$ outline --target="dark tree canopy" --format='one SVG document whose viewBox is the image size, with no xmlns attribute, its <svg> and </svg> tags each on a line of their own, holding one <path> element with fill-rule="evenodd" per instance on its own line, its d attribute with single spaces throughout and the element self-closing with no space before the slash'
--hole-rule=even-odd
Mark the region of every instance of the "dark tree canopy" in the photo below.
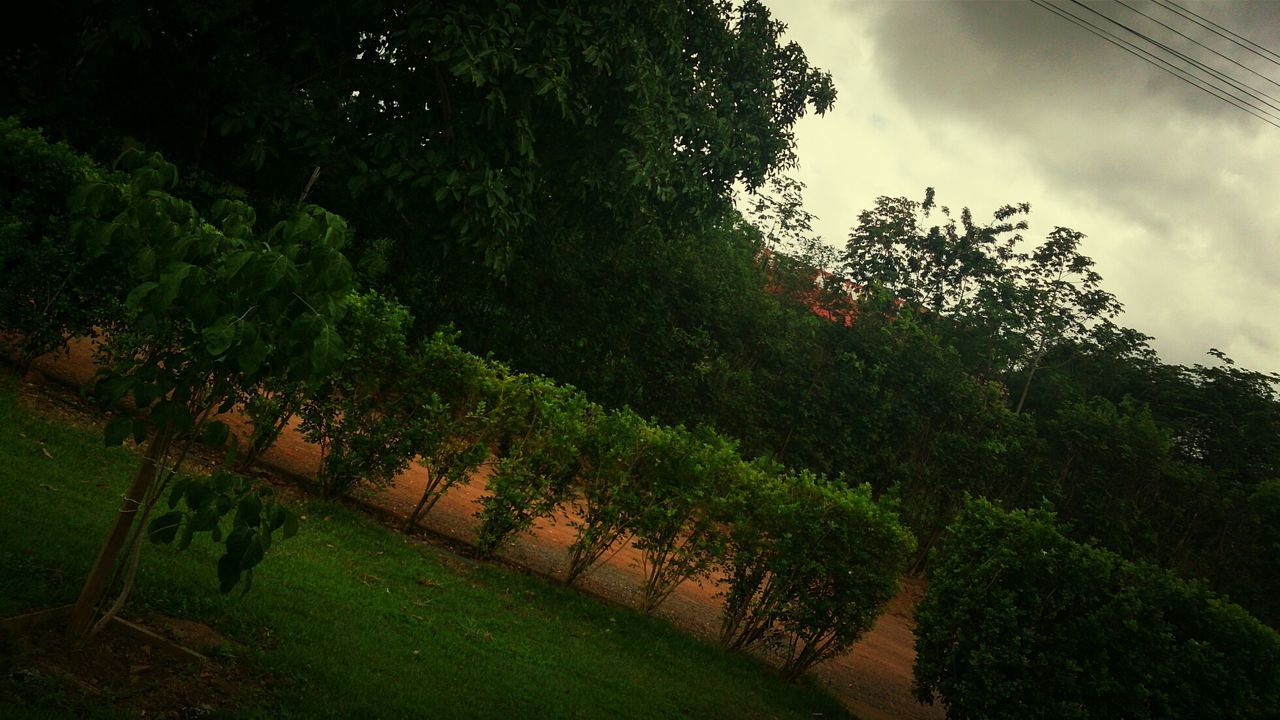
<svg viewBox="0 0 1280 720">
<path fill-rule="evenodd" d="M 793 123 L 810 109 L 824 113 L 836 96 L 829 74 L 810 66 L 798 45 L 781 40 L 782 27 L 760 2 L 531 2 L 308 2 L 148 3 L 74 0 L 47 4 L 4 52 L 0 104 L 34 123 L 49 125 L 78 140 L 108 143 L 114 133 L 163 147 L 169 156 L 286 203 L 304 194 L 341 212 L 368 238 L 391 237 L 398 259 L 462 250 L 501 273 L 522 253 L 535 254 L 557 244 L 611 245 L 638 233 L 665 232 L 721 214 L 735 181 L 753 188 L 793 161 Z"/>
</svg>

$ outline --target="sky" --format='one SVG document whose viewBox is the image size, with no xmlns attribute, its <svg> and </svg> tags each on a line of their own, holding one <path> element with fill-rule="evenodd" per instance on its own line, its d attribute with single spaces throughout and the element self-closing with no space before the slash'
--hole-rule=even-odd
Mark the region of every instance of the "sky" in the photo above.
<svg viewBox="0 0 1280 720">
<path fill-rule="evenodd" d="M 1093 258 L 1107 288 L 1126 306 L 1120 322 L 1154 337 L 1152 344 L 1166 362 L 1212 364 L 1206 350 L 1218 347 L 1247 368 L 1280 372 L 1280 130 L 1202 92 L 1025 0 L 993 2 L 902 0 L 765 0 L 776 18 L 789 25 L 787 38 L 799 42 L 813 64 L 831 72 L 839 92 L 834 109 L 823 116 L 806 116 L 796 126 L 800 166 L 792 174 L 807 185 L 805 207 L 820 218 L 814 227 L 827 243 L 841 247 L 858 214 L 882 195 L 923 199 L 925 187 L 935 187 L 939 205 L 971 208 L 976 219 L 989 219 L 996 207 L 1025 201 L 1031 204 L 1029 241 L 1041 239 L 1057 225 L 1086 233 L 1082 251 Z M 1265 47 L 1280 52 L 1280 2 L 1178 2 Z M 1232 46 L 1146 0 L 1125 1 L 1280 84 L 1280 67 Z M 1113 2 L 1089 1 L 1089 6 L 1207 59 L 1209 54 Z M 1219 61 L 1232 75 L 1280 98 L 1280 86 Z M 1068 0 L 1052 1 L 1088 16 Z"/>
</svg>

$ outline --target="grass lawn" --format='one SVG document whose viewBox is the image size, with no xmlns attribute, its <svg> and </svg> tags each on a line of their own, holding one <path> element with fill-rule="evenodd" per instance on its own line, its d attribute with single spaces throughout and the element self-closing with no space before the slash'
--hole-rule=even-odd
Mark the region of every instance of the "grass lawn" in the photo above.
<svg viewBox="0 0 1280 720">
<path fill-rule="evenodd" d="M 848 717 L 834 700 L 814 687 L 785 684 L 760 664 L 689 637 L 665 622 L 607 605 L 543 579 L 496 566 L 447 562 L 436 551 L 409 540 L 342 506 L 311 501 L 297 508 L 306 518 L 297 537 L 277 544 L 256 571 L 253 590 L 245 596 L 217 594 L 214 550 L 205 537 L 183 554 L 160 546 L 147 546 L 128 616 L 158 613 L 205 622 L 227 637 L 238 658 L 271 679 L 255 708 L 234 711 L 235 717 L 594 718 L 775 718 Z M 72 602 L 137 462 L 132 452 L 104 448 L 98 427 L 81 427 L 19 406 L 16 381 L 6 369 L 0 374 L 0 617 Z M 75 717 L 106 709 L 70 705 L 51 694 L 42 707 L 18 706 L 8 671 L 0 679 L 0 717 Z"/>
</svg>

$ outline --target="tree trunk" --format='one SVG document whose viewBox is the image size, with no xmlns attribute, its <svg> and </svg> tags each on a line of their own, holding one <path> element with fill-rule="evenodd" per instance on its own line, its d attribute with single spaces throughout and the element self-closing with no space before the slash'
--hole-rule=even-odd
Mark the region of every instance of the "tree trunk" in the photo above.
<svg viewBox="0 0 1280 720">
<path fill-rule="evenodd" d="M 101 547 L 72 611 L 68 631 L 72 637 L 83 637 L 91 626 L 95 610 L 105 591 L 109 579 L 135 519 L 135 515 L 140 509 L 157 477 L 159 462 L 166 454 L 173 438 L 172 430 L 164 426 L 152 437 L 145 455 L 131 484 L 124 496 L 116 517 Z"/>
<path fill-rule="evenodd" d="M 1015 409 L 1015 415 L 1020 415 L 1029 391 L 1034 375 L 1038 369 L 1041 357 L 1037 356 L 1033 362 L 1021 392 L 1019 400 Z"/>
</svg>

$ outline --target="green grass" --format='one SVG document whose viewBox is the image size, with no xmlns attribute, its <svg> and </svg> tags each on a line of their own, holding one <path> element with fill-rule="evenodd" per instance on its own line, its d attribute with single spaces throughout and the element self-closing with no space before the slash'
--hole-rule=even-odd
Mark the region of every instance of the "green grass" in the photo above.
<svg viewBox="0 0 1280 720">
<path fill-rule="evenodd" d="M 666 623 L 602 603 L 548 581 L 497 566 L 444 563 L 432 549 L 408 541 L 358 513 L 334 504 L 307 502 L 298 511 L 307 517 L 298 536 L 277 545 L 256 572 L 253 590 L 245 596 L 217 594 L 212 546 L 198 542 L 183 554 L 157 545 L 147 547 L 129 614 L 155 612 L 203 621 L 230 638 L 244 662 L 271 679 L 264 699 L 239 717 L 627 718 L 798 718 L 847 716 L 833 699 L 813 687 L 787 685 L 758 663 L 687 636 Z M 14 378 L 0 376 L 0 617 L 72 602 L 137 459 L 128 451 L 104 448 L 98 428 L 73 426 L 18 407 Z M 53 697 L 46 708 L 23 708 L 30 717 L 59 717 Z M 0 703 L 0 716 L 15 717 L 15 709 Z"/>
</svg>

